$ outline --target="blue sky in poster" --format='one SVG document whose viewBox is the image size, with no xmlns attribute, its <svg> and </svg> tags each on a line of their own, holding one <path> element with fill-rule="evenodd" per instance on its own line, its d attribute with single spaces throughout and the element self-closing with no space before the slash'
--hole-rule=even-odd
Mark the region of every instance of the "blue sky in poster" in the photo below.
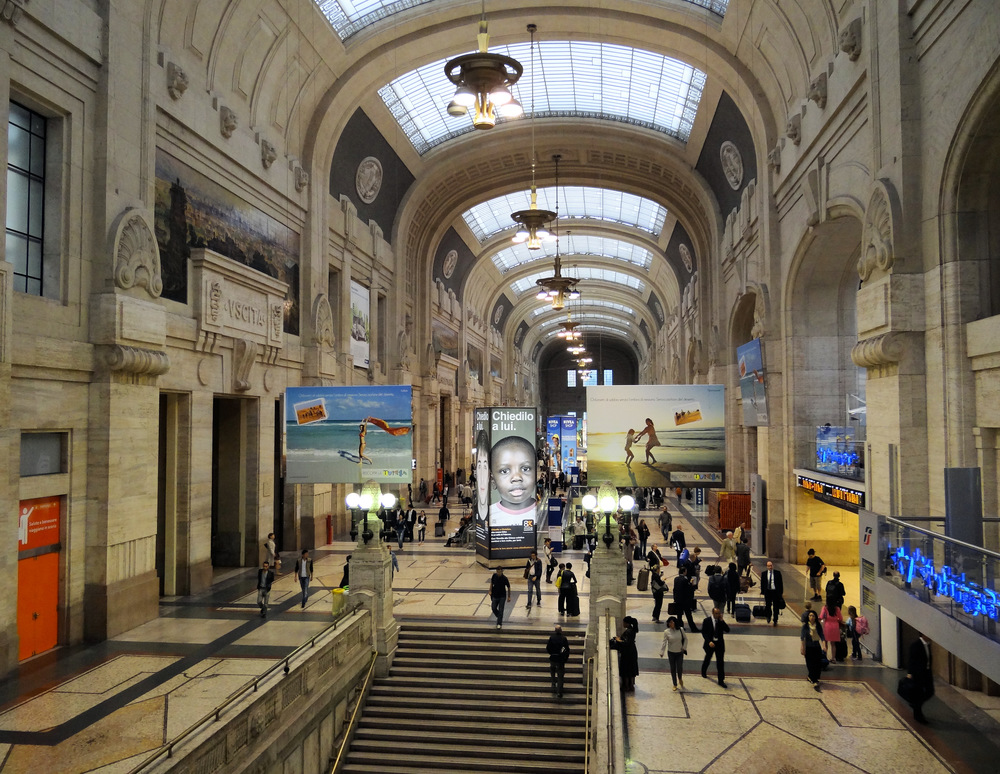
<svg viewBox="0 0 1000 774">
<path fill-rule="evenodd" d="M 412 415 L 411 386 L 385 386 L 375 387 L 366 386 L 362 387 L 299 387 L 286 389 L 286 423 L 295 421 L 294 404 L 321 398 L 325 399 L 328 418 L 332 420 L 349 420 L 358 421 L 367 416 L 376 416 L 389 422 L 411 421 Z"/>
</svg>

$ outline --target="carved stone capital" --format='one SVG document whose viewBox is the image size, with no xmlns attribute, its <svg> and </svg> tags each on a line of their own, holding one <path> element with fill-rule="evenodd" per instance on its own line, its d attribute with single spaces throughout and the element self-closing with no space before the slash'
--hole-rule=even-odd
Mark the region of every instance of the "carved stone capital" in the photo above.
<svg viewBox="0 0 1000 774">
<path fill-rule="evenodd" d="M 229 139 L 233 134 L 238 126 L 238 118 L 235 112 L 230 108 L 226 106 L 222 106 L 219 111 L 220 119 L 220 132 L 224 138 Z"/>
<path fill-rule="evenodd" d="M 188 78 L 184 70 L 179 66 L 172 62 L 168 62 L 166 72 L 168 93 L 172 99 L 179 100 L 186 90 L 189 84 Z"/>
<path fill-rule="evenodd" d="M 142 210 L 130 209 L 120 215 L 114 229 L 112 241 L 112 252 L 114 263 L 114 279 L 116 286 L 122 289 L 129 289 L 133 287 L 144 287 L 152 298 L 158 298 L 163 290 L 158 247 L 148 216 Z"/>
<path fill-rule="evenodd" d="M 887 178 L 874 181 L 864 217 L 862 235 L 862 250 L 858 262 L 858 274 L 862 281 L 866 281 L 875 273 L 885 274 L 891 270 L 896 260 L 894 251 L 895 235 L 901 222 L 901 213 L 899 200 L 892 183 Z"/>
<path fill-rule="evenodd" d="M 815 102 L 820 109 L 825 108 L 827 101 L 827 76 L 826 72 L 822 72 L 819 76 L 811 81 L 809 89 L 807 94 L 807 98 Z"/>
<path fill-rule="evenodd" d="M 904 339 L 903 334 L 896 332 L 888 332 L 860 341 L 852 348 L 851 355 L 852 360 L 858 367 L 873 368 L 898 363 L 904 354 Z"/>
<path fill-rule="evenodd" d="M 859 58 L 862 48 L 862 21 L 860 17 L 851 21 L 840 31 L 838 43 L 841 51 L 847 54 L 850 61 L 855 61 Z"/>
<path fill-rule="evenodd" d="M 106 350 L 105 361 L 110 370 L 143 375 L 158 376 L 169 370 L 170 364 L 169 357 L 166 352 L 122 345 L 115 345 Z"/>
</svg>

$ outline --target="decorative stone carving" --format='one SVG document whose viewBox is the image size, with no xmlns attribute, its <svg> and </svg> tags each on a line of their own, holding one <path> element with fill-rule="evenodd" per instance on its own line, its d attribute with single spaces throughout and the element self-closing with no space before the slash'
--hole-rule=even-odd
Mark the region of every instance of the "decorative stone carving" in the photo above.
<svg viewBox="0 0 1000 774">
<path fill-rule="evenodd" d="M 797 146 L 801 143 L 801 115 L 797 113 L 789 116 L 786 126 L 786 134 L 793 144 Z"/>
<path fill-rule="evenodd" d="M 210 283 L 209 290 L 209 314 L 212 322 L 217 322 L 219 318 L 220 306 L 222 295 L 222 281 L 214 280 Z"/>
<path fill-rule="evenodd" d="M 743 180 L 744 174 L 744 167 L 741 153 L 737 147 L 733 142 L 726 140 L 720 145 L 720 159 L 725 177 L 733 190 L 739 190 Z"/>
<path fill-rule="evenodd" d="M 855 61 L 859 58 L 862 48 L 862 21 L 860 17 L 853 20 L 840 31 L 838 44 L 841 51 L 847 54 L 850 61 Z"/>
<path fill-rule="evenodd" d="M 766 300 L 760 292 L 755 293 L 755 303 L 753 313 L 753 324 L 750 332 L 751 338 L 757 339 L 762 338 L 765 334 L 767 317 Z"/>
<path fill-rule="evenodd" d="M 29 0 L 0 0 L 2 7 L 0 7 L 0 18 L 14 26 L 19 22 L 23 14 L 23 9 Z"/>
<path fill-rule="evenodd" d="M 815 102 L 820 109 L 825 108 L 827 101 L 827 76 L 826 72 L 822 72 L 819 76 L 811 81 L 807 95 L 807 98 Z"/>
<path fill-rule="evenodd" d="M 442 267 L 442 272 L 445 278 L 449 280 L 452 276 L 457 265 L 458 255 L 457 249 L 451 249 L 445 256 Z"/>
<path fill-rule="evenodd" d="M 277 157 L 277 152 L 275 146 L 269 141 L 263 138 L 260 143 L 261 158 L 261 162 L 264 169 L 269 169 Z"/>
<path fill-rule="evenodd" d="M 657 298 L 654 302 L 654 310 L 657 317 L 658 321 L 661 326 L 665 323 L 665 313 L 661 303 Z"/>
<path fill-rule="evenodd" d="M 690 250 L 686 244 L 681 243 L 679 246 L 679 253 L 683 264 L 685 268 L 689 273 L 693 272 L 693 259 Z"/>
<path fill-rule="evenodd" d="M 404 369 L 409 369 L 411 362 L 411 339 L 413 324 L 412 318 L 408 312 L 404 318 L 403 327 L 399 334 L 398 339 L 399 366 Z"/>
<path fill-rule="evenodd" d="M 301 166 L 296 166 L 294 170 L 294 183 L 296 191 L 299 192 L 303 191 L 309 184 L 309 173 L 304 170 Z"/>
<path fill-rule="evenodd" d="M 383 179 L 383 168 L 380 161 L 375 156 L 368 156 L 361 161 L 356 172 L 356 190 L 361 201 L 367 204 L 373 203 L 379 194 Z"/>
<path fill-rule="evenodd" d="M 228 107 L 222 106 L 220 109 L 220 132 L 224 138 L 229 139 L 233 134 L 238 126 L 238 118 L 235 112 Z"/>
<path fill-rule="evenodd" d="M 244 392 L 250 390 L 250 372 L 255 361 L 258 349 L 258 343 L 245 338 L 234 340 L 233 353 L 233 392 Z"/>
<path fill-rule="evenodd" d="M 105 360 L 110 370 L 143 375 L 158 376 L 169 370 L 170 364 L 169 357 L 166 352 L 122 345 L 115 345 L 108 349 L 105 356 Z"/>
<path fill-rule="evenodd" d="M 152 298 L 158 298 L 163 290 L 158 246 L 151 227 L 144 213 L 139 210 L 132 209 L 124 212 L 118 219 L 114 233 L 113 250 L 115 264 L 114 275 L 116 286 L 122 289 L 129 289 L 133 287 L 144 287 Z"/>
<path fill-rule="evenodd" d="M 776 173 L 780 173 L 781 165 L 781 148 L 779 144 L 768 152 L 768 166 Z"/>
<path fill-rule="evenodd" d="M 675 353 L 671 358 L 670 381 L 671 384 L 679 384 L 681 376 L 680 372 L 681 364 L 680 357 Z"/>
<path fill-rule="evenodd" d="M 334 320 L 331 307 L 327 295 L 322 293 L 316 296 L 313 306 L 313 317 L 314 339 L 316 344 L 330 348 L 335 347 Z"/>
<path fill-rule="evenodd" d="M 889 332 L 860 341 L 852 348 L 851 355 L 852 360 L 858 367 L 873 368 L 898 363 L 904 354 L 904 336 L 899 332 Z"/>
<path fill-rule="evenodd" d="M 862 250 L 858 262 L 858 274 L 862 281 L 868 280 L 875 271 L 888 272 L 895 264 L 894 245 L 894 236 L 897 226 L 900 222 L 900 204 L 892 184 L 887 178 L 874 181 L 873 187 L 865 213 L 862 232 Z"/>
<path fill-rule="evenodd" d="M 270 309 L 271 319 L 271 331 L 273 339 L 281 339 L 283 331 L 284 307 L 280 304 L 273 304 Z"/>
<path fill-rule="evenodd" d="M 168 62 L 166 73 L 168 94 L 172 99 L 177 100 L 184 94 L 189 84 L 188 78 L 184 70 L 179 66 L 172 62 Z"/>
<path fill-rule="evenodd" d="M 710 334 L 708 353 L 708 363 L 709 367 L 713 367 L 719 363 L 720 347 L 720 334 L 718 325 L 713 324 Z"/>
</svg>

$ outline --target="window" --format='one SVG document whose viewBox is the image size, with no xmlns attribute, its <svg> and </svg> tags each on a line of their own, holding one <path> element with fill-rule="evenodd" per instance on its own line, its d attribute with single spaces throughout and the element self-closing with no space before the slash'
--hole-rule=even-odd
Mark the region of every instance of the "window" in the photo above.
<svg viewBox="0 0 1000 774">
<path fill-rule="evenodd" d="M 609 386 L 613 386 L 613 373 L 612 369 L 604 369 L 604 385 Z"/>
<path fill-rule="evenodd" d="M 571 388 L 575 388 L 577 385 L 577 373 L 575 369 L 568 369 L 567 372 L 567 387 Z"/>
<path fill-rule="evenodd" d="M 6 258 L 14 267 L 14 290 L 37 296 L 43 295 L 43 248 L 46 138 L 47 122 L 44 117 L 12 101 L 9 115 L 6 232 Z"/>
<path fill-rule="evenodd" d="M 66 450 L 68 437 L 67 433 L 51 432 L 39 432 L 37 433 L 22 433 L 20 448 L 20 475 L 24 477 L 57 474 L 66 472 Z"/>
<path fill-rule="evenodd" d="M 589 370 L 581 371 L 581 378 L 582 386 L 587 387 L 597 387 L 597 370 L 595 369 Z"/>
</svg>

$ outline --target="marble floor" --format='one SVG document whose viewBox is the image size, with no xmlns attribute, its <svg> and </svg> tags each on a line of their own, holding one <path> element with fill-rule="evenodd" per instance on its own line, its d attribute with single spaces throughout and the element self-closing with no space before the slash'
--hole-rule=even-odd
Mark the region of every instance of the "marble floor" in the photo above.
<svg viewBox="0 0 1000 774">
<path fill-rule="evenodd" d="M 798 642 L 798 617 L 805 597 L 804 568 L 778 564 L 784 572 L 789 609 L 776 628 L 757 622 L 732 626 L 726 654 L 727 689 L 700 677 L 700 637 L 695 635 L 683 691 L 673 692 L 667 662 L 658 655 L 663 626 L 651 623 L 652 596 L 629 587 L 628 611 L 639 620 L 640 673 L 635 693 L 626 696 L 627 754 L 630 772 L 960 772 L 994 772 L 1000 759 L 1000 699 L 942 686 L 924 709 L 931 723 L 918 726 L 893 691 L 900 673 L 867 659 L 835 666 L 824 676 L 822 693 L 816 693 L 807 682 Z M 96 646 L 57 649 L 23 663 L 15 675 L 0 686 L 0 773 L 128 774 L 160 746 L 188 728 L 330 624 L 333 598 L 351 543 L 337 542 L 315 549 L 315 577 L 304 609 L 296 580 L 287 572 L 276 581 L 267 620 L 258 615 L 253 569 L 221 572 L 211 590 L 197 596 L 161 599 L 160 618 Z M 472 551 L 433 539 L 397 552 L 399 569 L 394 578 L 394 607 L 398 618 L 489 619 L 491 609 L 486 593 L 490 572 L 479 566 Z M 581 553 L 565 553 L 580 578 L 581 618 L 573 620 L 557 614 L 555 586 L 543 584 L 543 602 L 526 609 L 525 583 L 518 572 L 509 573 L 514 595 L 504 614 L 508 622 L 548 629 L 557 621 L 570 628 L 585 627 L 589 588 Z M 691 545 L 702 545 L 705 564 L 715 560 L 718 540 L 706 529 L 703 515 L 681 507 L 675 522 L 683 523 Z M 857 594 L 857 570 L 841 567 L 849 601 Z M 712 605 L 699 593 L 698 625 Z M 645 514 L 656 535 L 655 514 Z M 672 562 L 665 574 L 669 581 L 676 572 Z"/>
</svg>

